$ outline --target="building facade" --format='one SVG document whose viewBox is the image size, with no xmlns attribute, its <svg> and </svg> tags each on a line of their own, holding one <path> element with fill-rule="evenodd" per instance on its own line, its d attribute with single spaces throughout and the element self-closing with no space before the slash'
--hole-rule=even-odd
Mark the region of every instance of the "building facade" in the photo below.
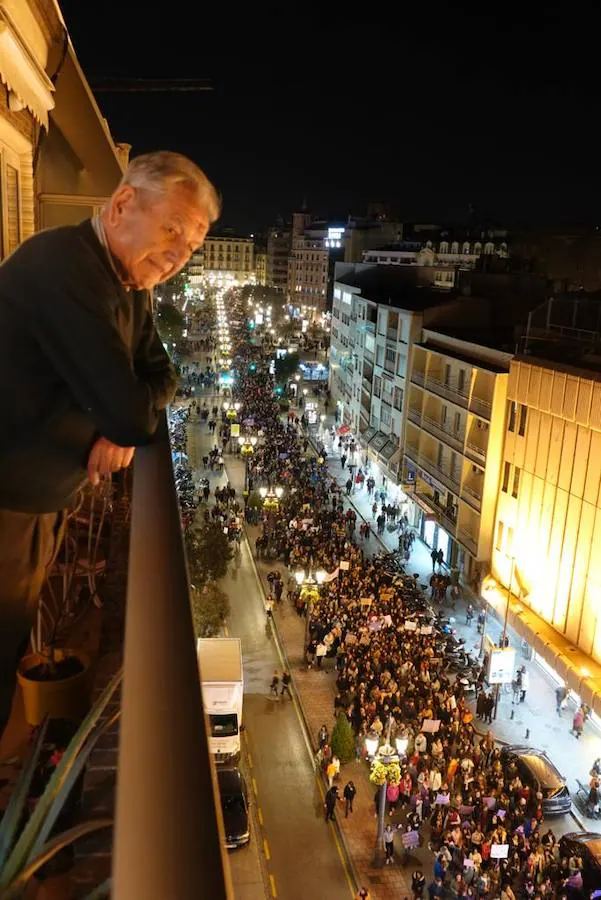
<svg viewBox="0 0 601 900">
<path fill-rule="evenodd" d="M 267 282 L 267 253 L 265 249 L 256 251 L 254 255 L 255 263 L 255 275 L 256 283 L 261 286 L 266 286 Z"/>
<path fill-rule="evenodd" d="M 446 564 L 457 568 L 466 580 L 474 581 L 487 572 L 492 552 L 493 526 L 499 485 L 508 376 L 511 354 L 439 331 L 424 329 L 422 339 L 414 346 L 409 381 L 403 449 L 404 455 L 403 479 L 411 504 L 412 512 L 411 521 L 426 544 L 437 551 L 442 550 Z"/>
<path fill-rule="evenodd" d="M 329 241 L 323 228 L 312 227 L 310 215 L 304 213 L 295 213 L 293 217 L 291 247 L 288 263 L 288 303 L 301 318 L 313 321 L 326 309 L 326 303 L 328 280 Z M 338 249 L 341 250 L 343 244 L 339 241 L 333 241 L 339 245 Z"/>
<path fill-rule="evenodd" d="M 5 89 L 0 92 L 0 258 L 4 257 L 37 229 L 79 222 L 98 211 L 118 183 L 127 162 L 129 146 L 115 144 L 106 123 L 97 106 L 68 36 L 58 5 L 51 0 L 10 1 L 0 5 L 0 78 Z"/>
<path fill-rule="evenodd" d="M 252 239 L 246 237 L 209 235 L 205 240 L 203 247 L 194 256 L 194 264 L 196 268 L 202 263 L 205 277 L 216 280 L 228 280 L 239 283 L 246 283 L 254 273 L 254 243 Z"/>
<path fill-rule="evenodd" d="M 288 265 L 291 243 L 291 231 L 283 227 L 277 227 L 270 230 L 268 234 L 267 247 L 266 280 L 266 285 L 282 292 L 287 297 L 288 285 Z"/>
</svg>

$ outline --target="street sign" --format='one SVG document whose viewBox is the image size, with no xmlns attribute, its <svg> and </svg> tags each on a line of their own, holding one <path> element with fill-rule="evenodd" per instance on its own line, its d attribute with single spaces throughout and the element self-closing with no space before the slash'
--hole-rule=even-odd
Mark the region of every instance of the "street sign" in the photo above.
<svg viewBox="0 0 601 900">
<path fill-rule="evenodd" d="M 515 664 L 515 649 L 510 647 L 505 648 L 498 648 L 492 649 L 489 655 L 488 671 L 486 679 L 489 685 L 502 684 L 508 684 L 512 682 L 514 678 Z"/>
</svg>

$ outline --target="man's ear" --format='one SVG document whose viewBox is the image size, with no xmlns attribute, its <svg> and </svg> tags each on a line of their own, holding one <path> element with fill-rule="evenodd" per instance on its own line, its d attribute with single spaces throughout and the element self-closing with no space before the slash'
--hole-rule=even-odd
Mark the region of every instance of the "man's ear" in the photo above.
<svg viewBox="0 0 601 900">
<path fill-rule="evenodd" d="M 125 212 L 135 203 L 136 197 L 136 189 L 130 185 L 124 184 L 117 189 L 111 197 L 107 211 L 107 218 L 108 224 L 114 228 L 118 227 L 122 221 Z"/>
</svg>

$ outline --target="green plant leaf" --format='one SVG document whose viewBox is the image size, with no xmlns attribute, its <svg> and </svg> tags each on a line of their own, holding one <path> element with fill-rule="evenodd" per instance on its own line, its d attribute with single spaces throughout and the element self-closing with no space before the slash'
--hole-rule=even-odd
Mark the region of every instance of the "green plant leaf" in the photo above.
<svg viewBox="0 0 601 900">
<path fill-rule="evenodd" d="M 0 888 L 12 882 L 23 868 L 31 862 L 33 855 L 40 849 L 37 840 L 39 835 L 45 828 L 45 823 L 55 798 L 69 777 L 79 755 L 122 679 L 123 673 L 121 669 L 111 680 L 85 718 L 70 742 L 28 821 L 21 833 L 14 848 L 0 871 Z M 73 785 L 75 779 L 70 779 L 70 785 Z"/>
<path fill-rule="evenodd" d="M 29 754 L 18 776 L 0 824 L 0 872 L 2 871 L 7 857 L 15 841 L 27 803 L 32 780 L 37 766 L 47 730 L 47 719 L 39 729 L 31 746 Z"/>
<path fill-rule="evenodd" d="M 103 829 L 112 827 L 113 823 L 112 819 L 97 819 L 81 823 L 60 834 L 45 844 L 40 853 L 20 872 L 14 878 L 11 882 L 4 886 L 0 896 L 2 900 L 18 900 L 22 895 L 28 883 L 38 870 L 51 860 L 58 852 L 90 833 Z M 96 894 L 98 898 L 107 894 Z"/>
</svg>

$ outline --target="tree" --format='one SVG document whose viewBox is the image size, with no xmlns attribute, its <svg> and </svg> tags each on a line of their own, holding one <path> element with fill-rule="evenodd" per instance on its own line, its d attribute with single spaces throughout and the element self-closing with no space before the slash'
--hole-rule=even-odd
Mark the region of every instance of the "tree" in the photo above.
<svg viewBox="0 0 601 900">
<path fill-rule="evenodd" d="M 175 344 L 182 341 L 183 336 L 183 332 L 186 326 L 185 318 L 178 308 L 171 303 L 167 302 L 163 302 L 158 305 L 156 315 L 156 325 L 162 340 L 167 343 Z"/>
<path fill-rule="evenodd" d="M 186 540 L 186 551 L 190 575 L 193 584 L 198 587 L 226 576 L 228 565 L 234 555 L 227 537 L 220 528 L 210 525 L 205 525 L 197 535 L 192 529 L 188 529 L 185 536 Z"/>
<path fill-rule="evenodd" d="M 190 594 L 192 615 L 195 638 L 213 637 L 218 634 L 225 622 L 230 612 L 230 603 L 228 595 L 214 582 L 210 582 L 201 589 L 192 588 Z"/>
<path fill-rule="evenodd" d="M 283 385 L 294 375 L 298 368 L 300 360 L 298 354 L 293 353 L 289 354 L 275 360 L 275 378 L 277 384 Z"/>
<path fill-rule="evenodd" d="M 332 732 L 331 739 L 332 753 L 338 757 L 342 763 L 349 763 L 355 756 L 355 740 L 352 728 L 346 715 L 344 712 L 339 712 L 337 719 L 336 724 Z"/>
</svg>

